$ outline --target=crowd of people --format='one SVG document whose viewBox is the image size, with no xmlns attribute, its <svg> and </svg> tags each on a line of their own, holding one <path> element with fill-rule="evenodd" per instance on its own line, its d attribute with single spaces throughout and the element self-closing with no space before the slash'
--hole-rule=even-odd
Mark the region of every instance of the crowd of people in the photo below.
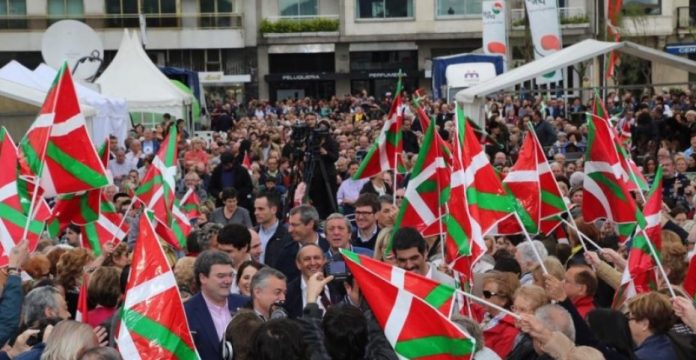
<svg viewBox="0 0 696 360">
<path fill-rule="evenodd" d="M 176 197 L 193 191 L 201 202 L 184 250 L 167 249 L 197 352 L 202 359 L 394 359 L 398 358 L 361 293 L 355 278 L 334 269 L 342 261 L 340 248 L 368 256 L 449 286 L 457 286 L 454 275 L 443 259 L 440 237 L 424 237 L 410 226 L 393 227 L 424 132 L 408 93 L 404 92 L 402 136 L 406 174 L 381 173 L 368 179 L 352 179 L 379 134 L 394 99 L 391 93 L 379 101 L 365 93 L 321 100 L 307 98 L 241 103 L 228 99 L 210 104 L 210 138 L 200 137 L 167 114 L 154 129 L 136 125 L 125 142 L 111 136 L 109 171 L 114 181 L 104 192 L 131 224 L 131 231 L 121 244 L 106 244 L 98 257 L 81 246 L 81 227 L 70 225 L 58 239 L 43 238 L 32 253 L 23 241 L 8 254 L 9 264 L 0 274 L 2 293 L 0 300 L 0 359 L 121 359 L 115 339 L 141 210 L 132 206 L 133 196 L 171 127 L 177 127 L 178 167 Z M 488 303 L 459 307 L 451 320 L 477 341 L 473 359 L 696 359 L 696 307 L 682 287 L 696 239 L 696 183 L 690 175 L 696 171 L 696 100 L 690 92 L 665 89 L 659 94 L 636 96 L 630 93 L 607 93 L 606 109 L 628 140 L 625 145 L 649 182 L 660 164 L 664 170 L 661 261 L 677 296 L 672 299 L 663 280 L 651 291 L 629 298 L 621 307 L 611 306 L 617 296 L 629 248 L 620 243 L 615 223 L 587 223 L 581 218 L 584 153 L 588 139 L 585 114 L 600 104 L 574 97 L 567 105 L 561 98 L 493 96 L 486 105 L 481 139 L 492 164 L 503 178 L 515 162 L 529 123 L 544 147 L 553 173 L 580 230 L 603 249 L 584 251 L 576 231 L 564 227 L 549 237 L 526 241 L 523 236 L 485 236 L 487 251 L 474 268 L 474 281 L 470 291 Z M 455 105 L 423 96 L 419 101 L 445 141 L 453 137 Z M 89 273 L 87 324 L 76 320 L 79 293 L 84 273 Z"/>
</svg>

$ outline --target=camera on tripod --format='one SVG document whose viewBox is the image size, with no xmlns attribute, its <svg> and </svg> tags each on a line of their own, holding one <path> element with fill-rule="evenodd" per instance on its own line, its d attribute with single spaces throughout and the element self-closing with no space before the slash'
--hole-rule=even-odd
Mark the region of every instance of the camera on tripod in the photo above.
<svg viewBox="0 0 696 360">
<path fill-rule="evenodd" d="M 298 122 L 292 126 L 291 140 L 295 149 L 304 149 L 309 154 L 315 155 L 319 153 L 321 146 L 326 138 L 330 135 L 330 131 L 328 125 L 324 123 L 319 123 L 315 128 L 311 128 L 305 123 L 300 123 Z"/>
</svg>

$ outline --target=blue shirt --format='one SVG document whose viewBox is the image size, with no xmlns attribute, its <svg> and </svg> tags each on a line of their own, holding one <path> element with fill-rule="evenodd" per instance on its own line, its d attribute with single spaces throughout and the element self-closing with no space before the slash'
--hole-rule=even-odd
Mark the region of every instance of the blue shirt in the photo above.
<svg viewBox="0 0 696 360">
<path fill-rule="evenodd" d="M 644 340 L 635 350 L 636 359 L 641 360 L 654 360 L 658 359 L 663 360 L 678 360 L 672 343 L 668 336 L 664 334 L 659 335 L 653 335 Z"/>
</svg>

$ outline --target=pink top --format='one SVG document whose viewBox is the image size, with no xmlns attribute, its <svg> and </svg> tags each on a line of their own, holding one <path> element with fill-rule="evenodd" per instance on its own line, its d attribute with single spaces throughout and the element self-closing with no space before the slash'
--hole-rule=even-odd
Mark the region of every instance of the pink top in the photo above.
<svg viewBox="0 0 696 360">
<path fill-rule="evenodd" d="M 216 332 L 218 336 L 218 340 L 221 340 L 223 336 L 227 326 L 232 318 L 228 305 L 227 298 L 223 306 L 219 306 L 214 304 L 203 294 L 202 294 L 215 327 Z"/>
<path fill-rule="evenodd" d="M 87 323 L 94 328 L 102 324 L 106 320 L 112 316 L 116 312 L 117 308 L 108 308 L 100 306 L 92 310 L 88 311 Z"/>
</svg>

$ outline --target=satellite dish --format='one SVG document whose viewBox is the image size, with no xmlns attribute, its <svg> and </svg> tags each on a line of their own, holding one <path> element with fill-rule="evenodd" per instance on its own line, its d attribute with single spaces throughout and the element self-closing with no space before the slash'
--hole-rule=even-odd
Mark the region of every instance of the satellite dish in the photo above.
<svg viewBox="0 0 696 360">
<path fill-rule="evenodd" d="M 42 36 L 42 56 L 45 63 L 55 69 L 59 69 L 66 60 L 69 68 L 73 73 L 73 77 L 83 80 L 94 78 L 102 63 L 104 49 L 101 39 L 93 29 L 84 23 L 76 20 L 61 20 L 51 25 Z M 75 67 L 79 63 L 76 70 Z"/>
</svg>

